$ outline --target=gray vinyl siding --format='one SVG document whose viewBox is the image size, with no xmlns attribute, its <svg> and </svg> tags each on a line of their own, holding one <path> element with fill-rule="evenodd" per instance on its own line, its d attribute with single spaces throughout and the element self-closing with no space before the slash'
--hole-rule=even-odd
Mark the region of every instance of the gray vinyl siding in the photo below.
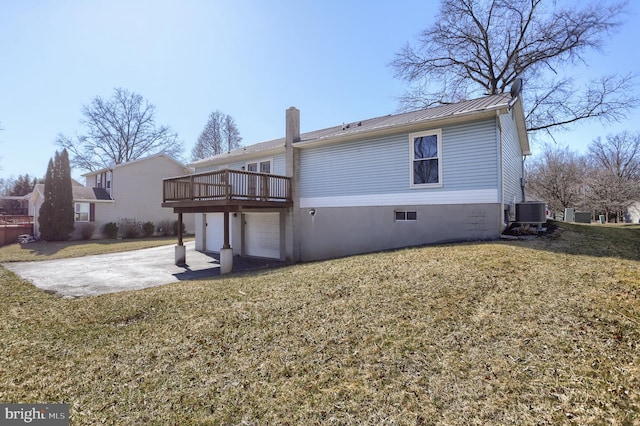
<svg viewBox="0 0 640 426">
<path fill-rule="evenodd" d="M 518 138 L 517 129 L 512 113 L 501 115 L 502 141 L 502 171 L 503 175 L 502 202 L 506 204 L 512 204 L 515 196 L 516 202 L 522 202 L 522 197 L 521 182 L 522 176 L 522 152 Z"/>
<path fill-rule="evenodd" d="M 336 144 L 300 150 L 300 193 L 302 197 L 335 196 L 362 194 L 390 193 L 408 189 L 409 181 L 409 147 L 407 134 L 402 134 L 397 136 Z"/>
<path fill-rule="evenodd" d="M 497 168 L 498 164 L 498 131 L 495 119 L 481 122 L 471 123 L 442 129 L 443 145 L 443 172 L 444 190 L 466 190 L 496 188 L 498 184 L 499 173 Z"/>
<path fill-rule="evenodd" d="M 196 167 L 195 169 L 195 173 L 204 173 L 209 172 L 216 171 L 220 169 L 220 166 L 216 165 L 210 165 L 208 166 L 200 167 Z"/>
<path fill-rule="evenodd" d="M 272 173 L 272 174 L 281 175 L 286 175 L 286 155 L 287 154 L 284 153 L 280 154 L 276 154 L 273 156 Z"/>
<path fill-rule="evenodd" d="M 409 134 L 405 133 L 394 136 L 322 146 L 300 150 L 300 197 L 346 196 L 351 195 L 386 194 L 410 191 L 410 151 Z M 497 170 L 498 165 L 497 128 L 496 121 L 493 119 L 484 121 L 442 128 L 442 154 L 443 186 L 438 188 L 417 189 L 427 191 L 452 191 L 497 188 L 499 174 Z"/>
<path fill-rule="evenodd" d="M 232 170 L 242 170 L 244 166 L 246 169 L 247 160 L 243 160 L 241 161 L 230 162 L 228 165 L 228 168 Z"/>
<path fill-rule="evenodd" d="M 243 159 L 241 158 L 223 165 L 210 165 L 203 167 L 196 168 L 195 173 L 201 173 L 215 171 L 227 168 L 234 170 L 241 170 L 246 167 L 247 163 L 266 160 L 267 159 L 272 159 L 272 168 L 271 173 L 274 174 L 285 175 L 286 169 L 286 157 L 285 153 L 280 153 L 272 156 L 269 156 L 262 158 Z"/>
</svg>

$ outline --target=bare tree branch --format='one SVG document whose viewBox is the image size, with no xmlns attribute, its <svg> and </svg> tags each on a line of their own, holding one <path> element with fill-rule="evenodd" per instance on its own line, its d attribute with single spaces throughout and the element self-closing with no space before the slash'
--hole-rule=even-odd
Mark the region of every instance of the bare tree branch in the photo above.
<svg viewBox="0 0 640 426">
<path fill-rule="evenodd" d="M 183 146 L 176 133 L 166 126 L 155 126 L 155 106 L 149 103 L 140 95 L 121 88 L 116 88 L 111 99 L 104 99 L 98 96 L 92 99 L 90 103 L 82 107 L 82 122 L 87 133 L 72 138 L 59 134 L 56 140 L 57 145 L 68 150 L 72 157 L 71 164 L 81 169 L 91 171 L 135 160 L 144 156 L 163 152 L 176 158 L 181 158 Z"/>
<path fill-rule="evenodd" d="M 554 8 L 551 2 L 543 0 L 443 0 L 434 24 L 421 32 L 415 45 L 407 44 L 396 55 L 390 66 L 394 69 L 396 77 L 407 82 L 410 88 L 400 99 L 402 110 L 454 102 L 466 97 L 503 93 L 509 90 L 516 78 L 523 77 L 527 82 L 527 92 L 533 99 L 527 103 L 527 126 L 530 131 L 551 131 L 585 119 L 619 120 L 640 104 L 640 99 L 634 92 L 637 86 L 637 76 L 630 74 L 622 76 L 610 75 L 594 80 L 584 88 L 575 88 L 571 79 L 557 76 L 563 71 L 577 64 L 586 64 L 585 54 L 602 49 L 608 36 L 620 26 L 627 3 L 598 3 L 567 8 Z"/>
<path fill-rule="evenodd" d="M 225 114 L 220 111 L 215 111 L 210 114 L 207 122 L 196 143 L 192 150 L 191 156 L 193 161 L 209 157 L 220 154 L 225 150 L 230 151 L 240 146 L 242 139 L 234 119 L 229 115 Z"/>
</svg>

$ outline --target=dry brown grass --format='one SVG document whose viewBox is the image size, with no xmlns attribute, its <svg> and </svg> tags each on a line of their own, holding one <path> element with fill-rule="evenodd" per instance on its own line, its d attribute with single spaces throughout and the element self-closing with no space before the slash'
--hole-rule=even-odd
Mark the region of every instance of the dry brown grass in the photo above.
<svg viewBox="0 0 640 426">
<path fill-rule="evenodd" d="M 567 226 L 553 238 L 505 243 L 501 242 L 424 247 L 307 264 L 208 281 L 185 282 L 134 292 L 65 301 L 45 294 L 0 268 L 0 402 L 69 402 L 73 424 L 638 424 L 640 413 L 640 253 L 640 228 Z"/>
</svg>

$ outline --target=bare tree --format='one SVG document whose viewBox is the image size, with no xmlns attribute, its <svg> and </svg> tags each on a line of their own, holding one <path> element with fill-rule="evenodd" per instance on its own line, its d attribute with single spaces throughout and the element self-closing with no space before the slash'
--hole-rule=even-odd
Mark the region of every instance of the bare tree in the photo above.
<svg viewBox="0 0 640 426">
<path fill-rule="evenodd" d="M 3 169 L 0 163 L 0 171 L 4 170 Z M 0 124 L 0 131 L 4 130 L 3 129 Z M 2 158 L 0 155 L 0 159 Z"/>
<path fill-rule="evenodd" d="M 621 221 L 625 211 L 632 203 L 640 200 L 640 134 L 632 134 L 628 132 L 623 132 L 619 134 L 607 136 L 606 141 L 599 137 L 589 145 L 588 157 L 591 171 L 587 180 L 590 201 L 596 209 L 605 213 L 607 217 L 614 216 L 616 221 Z"/>
<path fill-rule="evenodd" d="M 603 120 L 619 120 L 640 103 L 638 96 L 632 94 L 636 77 L 630 74 L 602 76 L 579 88 L 563 68 L 586 62 L 584 54 L 600 50 L 609 34 L 621 25 L 620 18 L 625 10 L 625 3 L 608 4 L 604 1 L 570 8 L 553 8 L 553 4 L 545 0 L 443 0 L 435 24 L 422 31 L 415 46 L 408 44 L 397 53 L 391 64 L 397 76 L 410 84 L 410 88 L 401 100 L 404 109 L 410 109 L 454 102 L 476 95 L 497 94 L 509 91 L 516 78 L 522 77 L 526 81 L 529 98 L 525 98 L 527 126 L 529 131 L 559 129 L 580 120 L 597 117 Z"/>
<path fill-rule="evenodd" d="M 561 211 L 568 207 L 575 207 L 579 205 L 584 205 L 585 201 L 584 189 L 585 165 L 584 159 L 574 152 L 570 151 L 568 147 L 561 147 L 546 145 L 541 155 L 527 166 L 527 175 L 528 191 L 533 195 L 546 202 L 551 210 L 556 212 Z"/>
<path fill-rule="evenodd" d="M 163 152 L 176 158 L 181 158 L 183 146 L 176 133 L 167 126 L 157 126 L 155 122 L 155 106 L 149 103 L 140 95 L 121 88 L 116 88 L 112 97 L 108 100 L 96 95 L 89 104 L 82 107 L 83 118 L 81 122 L 86 127 L 86 133 L 72 138 L 59 134 L 55 143 L 71 154 L 71 164 L 81 169 L 91 171 L 135 160 L 145 156 Z"/>
<path fill-rule="evenodd" d="M 230 151 L 240 146 L 242 139 L 234 119 L 230 116 L 219 111 L 215 111 L 210 114 L 207 122 L 196 143 L 192 150 L 192 159 L 193 161 L 209 157 L 220 154 L 225 150 Z"/>
</svg>

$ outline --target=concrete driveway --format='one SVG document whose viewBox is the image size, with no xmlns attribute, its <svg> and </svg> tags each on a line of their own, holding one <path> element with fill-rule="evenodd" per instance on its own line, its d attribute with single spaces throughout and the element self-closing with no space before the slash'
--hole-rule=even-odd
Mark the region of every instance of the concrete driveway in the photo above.
<svg viewBox="0 0 640 426">
<path fill-rule="evenodd" d="M 38 288 L 68 297 L 83 297 L 130 290 L 136 290 L 170 283 L 182 280 L 189 280 L 219 276 L 219 261 L 214 255 L 195 251 L 195 242 L 185 243 L 187 266 L 175 266 L 174 245 L 164 246 L 120 253 L 89 256 L 78 258 L 29 262 L 4 263 L 2 266 L 34 284 Z"/>
</svg>

